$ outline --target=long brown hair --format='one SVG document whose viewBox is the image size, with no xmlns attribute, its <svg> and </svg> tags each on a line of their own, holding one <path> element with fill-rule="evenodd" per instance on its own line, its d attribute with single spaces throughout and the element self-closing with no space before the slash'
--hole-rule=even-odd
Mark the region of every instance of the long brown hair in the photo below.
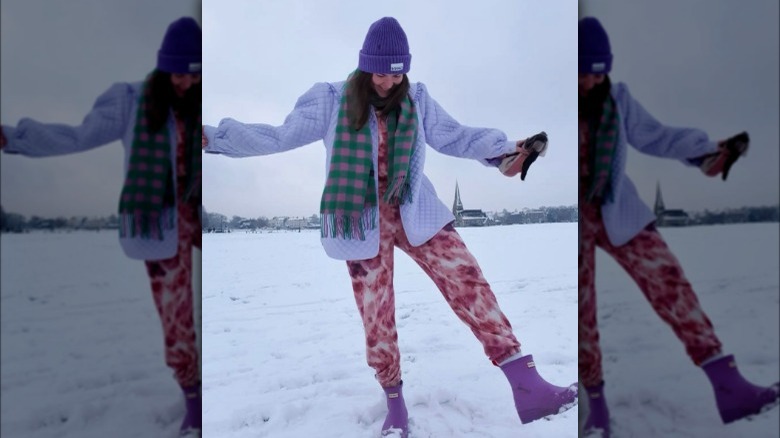
<svg viewBox="0 0 780 438">
<path fill-rule="evenodd" d="M 579 96 L 578 101 L 578 109 L 580 113 L 589 123 L 591 131 L 595 133 L 599 126 L 603 110 L 604 101 L 610 96 L 611 84 L 609 75 L 605 75 L 605 80 L 601 83 L 596 85 L 585 97 Z"/>
<path fill-rule="evenodd" d="M 183 97 L 178 97 L 175 92 L 171 80 L 171 74 L 158 70 L 154 70 L 150 79 L 150 89 L 149 104 L 146 110 L 146 116 L 148 120 L 151 131 L 156 132 L 165 127 L 168 119 L 171 108 L 176 111 L 188 122 L 194 122 L 200 110 L 201 94 L 201 83 L 193 84 L 187 91 Z"/>
<path fill-rule="evenodd" d="M 349 119 L 350 125 L 353 129 L 358 130 L 362 128 L 368 120 L 370 112 L 370 107 L 372 104 L 381 109 L 381 114 L 386 115 L 395 110 L 399 109 L 401 103 L 409 91 L 409 81 L 407 75 L 404 73 L 401 83 L 393 87 L 387 98 L 380 98 L 374 89 L 372 82 L 372 73 L 357 71 L 350 78 L 347 84 L 348 94 L 348 101 L 349 111 L 347 115 Z"/>
</svg>

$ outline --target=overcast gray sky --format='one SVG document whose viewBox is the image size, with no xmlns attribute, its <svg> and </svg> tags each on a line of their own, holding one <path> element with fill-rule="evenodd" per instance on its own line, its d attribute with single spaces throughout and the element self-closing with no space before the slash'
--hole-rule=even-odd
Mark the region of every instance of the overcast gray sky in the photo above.
<svg viewBox="0 0 780 438">
<path fill-rule="evenodd" d="M 533 165 L 526 180 L 509 179 L 475 161 L 445 156 L 429 148 L 425 170 L 445 204 L 452 203 L 457 178 L 465 207 L 494 210 L 577 204 L 576 99 L 576 2 L 488 0 L 482 2 L 397 0 L 390 2 L 341 1 L 271 1 L 233 0 L 228 3 L 208 0 L 203 2 L 204 56 L 204 123 L 214 125 L 227 116 L 244 122 L 280 125 L 297 100 L 314 82 L 343 80 L 357 66 L 358 54 L 370 24 L 385 15 L 397 18 L 407 34 L 412 55 L 410 81 L 425 83 L 432 96 L 463 125 L 501 129 L 514 141 L 544 130 L 551 136 L 548 154 Z M 204 205 L 208 211 L 248 217 L 287 215 L 308 216 L 318 211 L 325 176 L 324 147 L 322 141 L 284 154 L 240 159 L 204 155 Z"/>
<path fill-rule="evenodd" d="M 154 68 L 159 47 L 168 24 L 182 16 L 198 16 L 198 2 L 191 0 L 72 0 L 65 2 L 45 0 L 3 0 L 0 4 L 0 118 L 3 124 L 15 126 L 22 117 L 30 117 L 43 122 L 79 124 L 92 106 L 96 98 L 113 83 L 141 81 Z M 92 151 L 63 157 L 34 159 L 2 154 L 0 160 L 0 201 L 5 210 L 26 215 L 57 216 L 105 216 L 116 212 L 123 179 L 121 143 L 117 142 Z"/>
<path fill-rule="evenodd" d="M 526 182 L 507 178 L 472 161 L 453 158 L 429 150 L 426 171 L 444 202 L 450 204 L 457 178 L 466 207 L 494 210 L 576 203 L 576 158 L 574 110 L 575 20 L 574 2 L 496 1 L 458 5 L 446 1 L 380 3 L 295 1 L 231 1 L 229 8 L 213 0 L 204 1 L 204 122 L 214 124 L 226 116 L 244 121 L 280 124 L 298 97 L 316 81 L 339 81 L 356 66 L 358 53 L 369 24 L 384 15 L 396 16 L 408 34 L 413 58 L 410 79 L 425 82 L 434 98 L 464 125 L 501 128 L 514 140 L 545 129 L 552 139 L 547 156 L 535 163 Z M 729 1 L 685 0 L 647 3 L 600 0 L 586 3 L 586 13 L 599 17 L 611 35 L 615 60 L 612 78 L 627 82 L 636 98 L 664 124 L 699 127 L 719 139 L 747 129 L 753 139 L 749 155 L 735 166 L 727 182 L 708 178 L 676 162 L 630 153 L 628 170 L 645 200 L 652 204 L 656 181 L 660 180 L 667 206 L 694 210 L 777 203 L 780 196 L 778 109 L 778 4 L 775 0 Z M 180 16 L 194 14 L 193 0 L 135 1 L 76 0 L 62 3 L 42 0 L 3 0 L 0 4 L 0 120 L 12 125 L 25 116 L 48 122 L 79 123 L 98 95 L 115 81 L 139 81 L 154 66 L 156 53 L 167 23 Z M 0 160 L 0 201 L 5 209 L 28 215 L 101 215 L 114 213 L 122 181 L 122 149 L 118 143 L 89 152 L 60 158 L 34 159 L 4 155 Z M 236 160 L 223 157 L 204 156 L 204 203 L 209 210 L 245 216 L 309 215 L 317 211 L 324 177 L 324 151 L 320 143 L 281 155 Z"/>
<path fill-rule="evenodd" d="M 751 135 L 751 147 L 747 156 L 735 164 L 727 180 L 705 178 L 696 168 L 688 168 L 675 161 L 646 156 L 631 149 L 626 171 L 636 184 L 642 198 L 651 205 L 654 201 L 656 182 L 660 181 L 666 207 L 690 210 L 716 209 L 749 205 L 776 205 L 780 200 L 780 134 L 778 123 L 780 107 L 779 94 L 779 3 L 775 0 L 738 1 L 734 0 L 658 0 L 651 2 L 628 2 L 617 0 L 583 1 L 585 15 L 597 16 L 610 36 L 614 58 L 611 80 L 625 82 L 636 99 L 661 122 L 671 126 L 695 127 L 707 131 L 714 139 L 723 139 L 745 130 Z"/>
</svg>

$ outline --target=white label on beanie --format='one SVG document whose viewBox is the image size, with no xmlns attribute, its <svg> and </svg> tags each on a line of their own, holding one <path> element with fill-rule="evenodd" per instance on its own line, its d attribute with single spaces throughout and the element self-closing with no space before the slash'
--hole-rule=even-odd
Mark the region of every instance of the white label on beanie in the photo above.
<svg viewBox="0 0 780 438">
<path fill-rule="evenodd" d="M 192 72 L 200 72 L 201 70 L 201 63 L 189 63 L 189 71 Z"/>
<path fill-rule="evenodd" d="M 592 64 L 592 68 L 593 72 L 599 72 L 605 70 L 606 64 L 602 62 L 598 62 L 600 63 L 594 63 Z"/>
<path fill-rule="evenodd" d="M 404 64 L 402 63 L 392 63 L 391 66 L 391 71 L 399 71 L 403 70 L 404 66 Z"/>
</svg>

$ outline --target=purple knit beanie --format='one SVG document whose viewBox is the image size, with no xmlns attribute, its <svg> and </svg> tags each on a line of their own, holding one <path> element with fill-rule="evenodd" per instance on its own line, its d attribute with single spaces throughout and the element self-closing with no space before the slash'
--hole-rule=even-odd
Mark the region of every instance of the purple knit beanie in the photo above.
<svg viewBox="0 0 780 438">
<path fill-rule="evenodd" d="M 610 73 L 613 57 L 608 36 L 605 30 L 597 19 L 592 17 L 586 17 L 579 20 L 578 27 L 578 52 L 579 58 L 578 67 L 579 73 L 605 74 Z"/>
<path fill-rule="evenodd" d="M 202 35 L 201 29 L 197 22 L 192 18 L 188 17 L 182 17 L 169 25 L 166 32 L 158 54 L 157 69 L 169 73 L 201 73 L 201 67 Z"/>
<path fill-rule="evenodd" d="M 364 41 L 362 49 L 359 54 L 359 62 L 358 69 L 365 72 L 380 74 L 404 74 L 409 72 L 411 56 L 406 35 L 397 20 L 391 17 L 384 17 L 371 25 Z"/>
</svg>

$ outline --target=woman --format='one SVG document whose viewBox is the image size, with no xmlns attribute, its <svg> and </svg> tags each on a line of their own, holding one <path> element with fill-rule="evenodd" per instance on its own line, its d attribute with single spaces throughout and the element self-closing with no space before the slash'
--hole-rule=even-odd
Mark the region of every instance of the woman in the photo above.
<svg viewBox="0 0 780 438">
<path fill-rule="evenodd" d="M 3 126 L 0 138 L 0 147 L 5 153 L 41 157 L 69 154 L 89 150 L 121 139 L 125 148 L 125 180 L 119 204 L 121 246 L 128 257 L 145 261 L 155 303 L 163 326 L 166 362 L 172 369 L 185 395 L 186 413 L 180 428 L 181 436 L 198 435 L 201 427 L 200 375 L 193 317 L 192 268 L 192 246 L 200 248 L 201 158 L 196 141 L 201 129 L 201 30 L 195 19 L 184 17 L 169 25 L 159 50 L 156 69 L 142 83 L 117 83 L 100 96 L 80 126 L 73 127 L 57 124 L 46 124 L 23 118 L 15 128 Z"/>
<path fill-rule="evenodd" d="M 507 176 L 527 172 L 529 164 L 546 148 L 546 136 L 540 134 L 524 142 L 507 142 L 505 134 L 497 130 L 464 127 L 456 122 L 429 96 L 423 83 L 411 84 L 407 77 L 411 60 L 406 35 L 395 18 L 384 17 L 371 25 L 359 55 L 358 69 L 344 82 L 315 84 L 298 102 L 282 126 L 251 125 L 224 118 L 217 127 L 204 126 L 204 145 L 206 152 L 242 157 L 279 153 L 323 139 L 326 147 L 327 179 L 321 202 L 321 240 L 327 254 L 334 259 L 345 260 L 365 329 L 368 361 L 387 396 L 388 413 L 381 431 L 400 430 L 404 437 L 408 432 L 407 410 L 403 399 L 392 280 L 394 246 L 411 256 L 435 282 L 457 315 L 473 330 L 489 358 L 504 371 L 512 386 L 516 408 L 523 424 L 565 410 L 576 402 L 576 385 L 558 388 L 540 379 L 531 356 L 521 356 L 520 346 L 480 269 L 452 225 L 453 217 L 449 209 L 438 199 L 429 180 L 423 174 L 426 143 L 444 154 L 477 160 L 502 169 Z"/>
<path fill-rule="evenodd" d="M 579 197 L 580 219 L 579 264 L 579 373 L 590 400 L 590 411 L 585 426 L 586 432 L 601 432 L 602 436 L 609 437 L 609 415 L 604 395 L 594 288 L 594 258 L 596 245 L 605 250 L 632 276 L 659 316 L 671 326 L 695 364 L 702 367 L 713 385 L 720 414 L 726 424 L 756 413 L 779 399 L 778 389 L 753 386 L 740 375 L 733 357 L 722 355 L 721 344 L 678 262 L 654 226 L 654 215 L 638 196 L 632 182 L 625 174 L 627 143 L 644 153 L 681 160 L 686 165 L 697 166 L 708 176 L 722 175 L 725 181 L 731 166 L 747 149 L 748 137 L 745 132 L 718 143 L 710 141 L 705 133 L 694 129 L 665 127 L 648 114 L 621 82 L 612 87 L 608 74 L 611 69 L 612 57 L 608 36 L 598 20 L 588 16 L 579 21 L 579 92 L 580 170 Z"/>
</svg>

